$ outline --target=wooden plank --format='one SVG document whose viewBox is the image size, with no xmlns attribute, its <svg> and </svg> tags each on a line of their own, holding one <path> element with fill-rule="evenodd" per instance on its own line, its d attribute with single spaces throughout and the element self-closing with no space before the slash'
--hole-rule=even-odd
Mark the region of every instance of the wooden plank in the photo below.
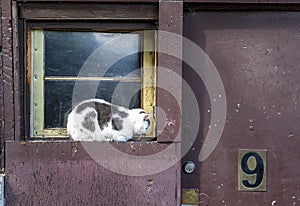
<svg viewBox="0 0 300 206">
<path fill-rule="evenodd" d="M 158 18 L 157 6 L 153 4 L 87 4 L 89 3 L 81 4 L 69 4 L 65 3 L 57 4 L 49 3 L 37 4 L 29 3 L 25 3 L 20 5 L 20 17 L 27 19 L 38 19 L 42 20 L 53 19 L 76 20 L 76 19 L 85 20 L 97 19 L 120 20 L 126 19 L 139 20 L 154 20 Z"/>
<path fill-rule="evenodd" d="M 15 114 L 14 112 L 15 130 L 15 136 L 16 136 L 20 137 L 23 132 L 21 130 L 22 113 L 21 99 L 22 99 L 20 94 L 24 94 L 22 93 L 20 85 L 21 81 L 21 77 L 24 75 L 21 75 L 19 57 L 20 48 L 19 47 L 19 36 L 18 36 L 20 31 L 18 29 L 18 13 L 17 2 L 13 1 L 12 2 L 12 17 L 13 45 L 13 62 L 14 92 L 14 108 Z"/>
<path fill-rule="evenodd" d="M 35 28 L 56 29 L 72 29 L 77 28 L 88 31 L 122 31 L 122 30 L 127 31 L 132 31 L 148 29 L 156 29 L 155 19 L 154 21 L 137 21 L 131 22 L 119 20 L 113 21 L 95 21 L 91 20 L 79 21 L 66 21 L 62 20 L 58 21 L 54 20 L 47 20 L 49 21 L 33 22 L 27 22 L 27 26 L 31 28 Z"/>
<path fill-rule="evenodd" d="M 4 139 L 9 140 L 14 140 L 14 97 L 13 90 L 14 92 L 13 83 L 13 63 L 12 58 L 13 60 L 12 33 L 12 23 L 11 18 L 12 14 L 11 5 L 11 1 L 3 1 L 2 4 L 2 59 L 3 81 L 3 107 L 4 113 L 3 111 L 4 123 Z"/>
<path fill-rule="evenodd" d="M 157 124 L 162 127 L 159 132 L 158 141 L 163 142 L 170 142 L 178 138 L 180 139 L 181 133 L 180 129 L 181 125 L 181 89 L 182 81 L 181 77 L 182 73 L 182 41 L 181 37 L 182 33 L 183 17 L 183 2 L 177 1 L 162 1 L 159 5 L 159 23 L 158 46 L 158 52 L 157 87 L 157 107 L 165 112 L 157 112 Z"/>
<path fill-rule="evenodd" d="M 300 0 L 184 0 L 184 2 L 189 2 L 208 3 L 239 3 L 244 4 L 242 3 L 249 4 L 295 4 L 299 4 L 300 2 Z M 151 2 L 155 3 L 160 1 L 156 0 L 110 0 L 89 0 L 89 2 L 102 2 L 100 3 L 106 2 L 110 2 L 108 3 L 115 2 L 119 3 L 122 2 L 131 2 L 140 3 Z M 83 0 L 29 0 L 32 2 L 83 2 Z M 18 2 L 25 2 L 28 0 L 15 0 Z"/>
<path fill-rule="evenodd" d="M 112 172 L 100 165 L 89 156 L 80 143 L 69 142 L 57 143 L 51 142 L 29 143 L 7 142 L 6 147 L 6 176 L 5 191 L 6 201 L 8 205 L 176 205 L 176 190 L 177 192 L 176 179 L 179 172 L 180 174 L 180 164 L 178 163 L 158 173 L 139 176 L 128 176 Z M 114 143 L 113 146 L 124 152 L 137 156 L 150 155 L 165 149 L 168 144 L 148 143 Z M 153 157 L 148 161 L 140 159 L 140 166 L 147 164 L 154 167 L 164 164 L 171 159 L 176 158 L 176 149 L 167 156 L 162 156 L 158 159 Z M 103 156 L 102 158 L 113 164 L 118 161 L 120 155 L 114 155 L 110 156 Z M 123 165 L 115 165 L 121 168 L 133 166 L 128 156 Z M 98 149 L 102 150 L 112 143 L 90 143 L 96 144 Z"/>
<path fill-rule="evenodd" d="M 0 149 L 0 165 L 1 169 L 4 168 L 4 137 L 3 139 L 4 133 L 4 124 L 3 103 L 3 86 L 2 88 L 3 80 L 2 59 L 2 55 L 0 55 L 0 63 L 1 67 L 0 72 Z M 0 33 L 0 51 L 2 54 L 2 32 L 1 32 Z M 1 17 L 0 20 L 0 32 L 1 30 L 2 24 L 2 19 Z M 2 1 L 0 1 L 0 8 L 2 11 Z M 0 17 L 3 15 L 1 14 L 0 14 Z"/>
<path fill-rule="evenodd" d="M 104 2 L 113 3 L 123 3 L 121 2 L 130 3 L 137 3 L 158 2 L 158 0 L 90 0 L 87 2 L 91 2 L 106 3 Z M 82 0 L 29 0 L 32 2 L 57 2 L 55 3 L 60 2 L 58 3 L 64 2 L 81 3 L 86 1 Z M 27 0 L 16 0 L 14 1 L 21 2 L 27 2 Z"/>
<path fill-rule="evenodd" d="M 164 111 L 164 113 L 156 112 L 157 127 L 159 125 L 163 127 L 162 131 L 157 132 L 158 135 L 157 140 L 160 142 L 180 141 L 181 135 L 181 106 L 182 84 L 182 61 L 182 42 L 181 37 L 183 33 L 183 2 L 179 1 L 161 1 L 159 4 L 159 31 L 158 37 L 157 76 L 157 107 Z M 176 197 L 176 205 L 180 205 L 181 193 L 181 173 L 178 173 L 176 179 L 176 184 L 177 190 Z M 168 32 L 173 33 L 173 37 L 165 34 L 159 33 L 161 32 Z M 181 147 L 178 148 L 178 156 L 181 156 Z M 172 78 L 174 74 L 178 74 L 176 78 Z M 169 56 L 173 54 L 175 56 Z"/>
<path fill-rule="evenodd" d="M 184 2 L 188 2 L 205 3 L 233 3 L 250 4 L 284 4 L 299 4 L 300 2 L 300 0 L 184 0 Z"/>
</svg>

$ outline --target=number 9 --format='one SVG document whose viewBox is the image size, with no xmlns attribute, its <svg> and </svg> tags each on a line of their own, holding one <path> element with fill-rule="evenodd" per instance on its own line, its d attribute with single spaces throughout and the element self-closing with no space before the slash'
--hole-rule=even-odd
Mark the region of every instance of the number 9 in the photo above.
<svg viewBox="0 0 300 206">
<path fill-rule="evenodd" d="M 248 175 L 256 175 L 256 178 L 255 183 L 251 184 L 248 180 L 243 180 L 242 183 L 245 187 L 251 188 L 255 188 L 259 186 L 262 182 L 264 174 L 264 164 L 263 160 L 259 154 L 254 152 L 248 152 L 250 153 L 246 153 L 241 160 L 241 168 L 244 173 Z M 248 161 L 250 157 L 254 157 L 256 162 L 256 166 L 255 168 L 251 170 L 248 165 Z"/>
</svg>

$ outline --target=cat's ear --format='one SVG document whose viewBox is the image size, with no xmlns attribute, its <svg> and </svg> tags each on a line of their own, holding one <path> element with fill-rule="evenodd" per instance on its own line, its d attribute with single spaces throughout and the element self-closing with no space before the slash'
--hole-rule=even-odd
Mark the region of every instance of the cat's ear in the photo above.
<svg viewBox="0 0 300 206">
<path fill-rule="evenodd" d="M 148 113 L 149 114 L 145 114 L 144 119 L 144 121 L 149 120 L 151 118 L 152 114 Z"/>
</svg>

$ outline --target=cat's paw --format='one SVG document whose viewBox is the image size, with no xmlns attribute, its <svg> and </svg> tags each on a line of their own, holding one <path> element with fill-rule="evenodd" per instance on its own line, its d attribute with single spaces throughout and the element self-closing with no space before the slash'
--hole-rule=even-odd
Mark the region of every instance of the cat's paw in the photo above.
<svg viewBox="0 0 300 206">
<path fill-rule="evenodd" d="M 111 142 L 115 140 L 109 138 L 105 138 L 104 141 Z"/>
<path fill-rule="evenodd" d="M 118 136 L 115 140 L 115 141 L 120 142 L 126 142 L 130 139 L 128 137 L 122 136 Z"/>
</svg>

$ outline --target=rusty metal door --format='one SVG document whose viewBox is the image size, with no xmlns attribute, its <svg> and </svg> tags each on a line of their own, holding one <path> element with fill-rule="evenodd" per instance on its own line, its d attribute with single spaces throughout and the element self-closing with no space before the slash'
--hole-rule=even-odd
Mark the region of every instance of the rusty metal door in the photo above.
<svg viewBox="0 0 300 206">
<path fill-rule="evenodd" d="M 299 147 L 300 143 L 300 110 L 299 106 L 300 70 L 299 58 L 300 54 L 300 12 L 276 11 L 204 11 L 191 8 L 184 15 L 184 36 L 194 42 L 208 55 L 203 64 L 196 66 L 185 64 L 183 70 L 184 79 L 192 90 L 197 100 L 200 117 L 198 125 L 193 123 L 193 112 L 190 108 L 189 97 L 183 97 L 183 145 L 190 148 L 182 161 L 182 203 L 216 206 L 221 205 L 258 205 L 300 205 L 300 180 L 299 173 L 300 165 L 299 161 L 300 153 Z M 217 85 L 223 84 L 225 91 L 225 96 L 210 91 L 207 85 L 207 78 L 208 74 L 199 76 L 199 72 L 208 62 L 211 64 L 211 68 L 215 68 L 221 79 L 209 79 Z M 226 107 L 226 119 L 222 128 L 222 121 L 214 118 L 216 114 L 224 111 L 213 111 L 213 105 L 222 100 Z M 211 144 L 210 140 L 216 141 L 217 131 L 210 136 L 210 130 L 223 130 L 215 148 Z M 213 152 L 204 159 L 199 156 L 208 146 Z M 184 44 L 184 55 L 197 55 L 190 52 L 191 48 Z M 183 87 L 183 94 L 187 93 L 187 87 Z M 191 136 L 197 131 L 195 141 Z M 196 167 L 193 171 L 193 165 L 189 161 L 194 162 Z"/>
</svg>

